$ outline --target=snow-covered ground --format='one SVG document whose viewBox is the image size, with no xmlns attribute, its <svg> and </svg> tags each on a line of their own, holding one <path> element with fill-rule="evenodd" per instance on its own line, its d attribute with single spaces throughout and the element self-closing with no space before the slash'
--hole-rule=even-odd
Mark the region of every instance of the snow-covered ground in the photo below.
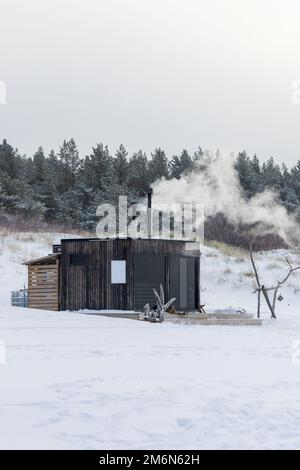
<svg viewBox="0 0 300 470">
<path fill-rule="evenodd" d="M 300 448 L 300 360 L 298 365 L 300 342 L 300 274 L 296 272 L 283 292 L 284 301 L 278 305 L 278 321 L 271 321 L 265 307 L 263 327 L 191 326 L 168 324 L 156 325 L 130 320 L 106 318 L 70 313 L 45 312 L 9 306 L 9 290 L 22 287 L 26 278 L 26 269 L 19 263 L 50 252 L 50 244 L 58 239 L 53 235 L 28 234 L 0 235 L 0 338 L 6 345 L 6 365 L 0 365 L 0 448 L 102 449 L 107 448 L 251 449 L 256 448 Z M 256 300 L 252 292 L 252 276 L 250 266 L 245 254 L 208 248 L 204 248 L 202 262 L 202 299 L 210 310 L 218 308 L 240 307 L 255 314 Z M 256 255 L 260 269 L 267 285 L 287 272 L 282 251 Z M 290 259 L 296 264 L 300 257 L 290 253 Z"/>
</svg>

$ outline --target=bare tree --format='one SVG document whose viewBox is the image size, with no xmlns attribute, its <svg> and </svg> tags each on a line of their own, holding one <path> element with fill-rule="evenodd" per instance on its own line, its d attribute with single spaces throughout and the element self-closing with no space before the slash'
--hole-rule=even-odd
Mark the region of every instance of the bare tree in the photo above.
<svg viewBox="0 0 300 470">
<path fill-rule="evenodd" d="M 250 244 L 250 256 L 251 262 L 253 269 L 257 285 L 257 287 L 255 291 L 253 291 L 258 293 L 258 302 L 257 313 L 257 317 L 260 318 L 261 298 L 261 293 L 262 293 L 270 310 L 271 314 L 271 318 L 277 319 L 271 302 L 268 293 L 268 289 L 261 283 L 256 265 L 255 264 L 253 253 L 253 245 L 255 241 L 256 237 L 255 237 Z"/>
<path fill-rule="evenodd" d="M 277 284 L 274 291 L 273 298 L 273 304 L 272 302 L 273 311 L 275 312 L 276 305 L 276 301 L 279 299 L 278 294 L 283 285 L 286 283 L 291 275 L 291 274 L 300 269 L 300 266 L 293 267 L 289 260 L 287 256 L 284 257 L 287 263 L 288 267 L 288 272 L 286 276 L 280 281 L 279 279 L 277 282 Z"/>
<path fill-rule="evenodd" d="M 256 281 L 257 286 L 254 292 L 258 294 L 257 317 L 260 318 L 261 300 L 261 292 L 265 299 L 269 309 L 271 313 L 271 318 L 275 319 L 277 318 L 275 313 L 276 305 L 276 301 L 279 299 L 278 294 L 283 285 L 285 284 L 293 272 L 300 269 L 300 266 L 294 267 L 291 264 L 287 256 L 285 258 L 289 268 L 289 270 L 287 274 L 282 280 L 278 280 L 276 286 L 267 288 L 264 285 L 261 281 L 258 272 L 258 270 L 255 263 L 253 253 L 253 245 L 255 241 L 256 237 L 255 236 L 250 245 L 250 258 L 254 273 Z M 273 292 L 273 297 L 272 303 L 269 296 L 269 292 Z"/>
</svg>

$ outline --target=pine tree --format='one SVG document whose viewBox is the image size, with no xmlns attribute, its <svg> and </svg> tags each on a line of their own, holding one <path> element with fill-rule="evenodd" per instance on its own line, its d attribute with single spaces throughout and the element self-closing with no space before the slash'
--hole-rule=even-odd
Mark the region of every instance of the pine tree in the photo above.
<svg viewBox="0 0 300 470">
<path fill-rule="evenodd" d="M 298 200 L 300 201 L 300 160 L 298 160 L 297 164 L 292 168 L 290 173 L 291 179 L 291 184 L 296 195 Z"/>
<path fill-rule="evenodd" d="M 134 153 L 130 159 L 129 164 L 129 172 L 128 185 L 131 192 L 139 196 L 144 193 L 148 188 L 150 184 L 150 179 L 147 155 L 141 150 L 137 151 L 139 152 Z"/>
<path fill-rule="evenodd" d="M 28 217 L 36 218 L 42 220 L 45 211 L 45 207 L 40 201 L 36 200 L 35 195 L 31 186 L 20 179 L 12 178 L 5 172 L 0 172 L 0 208 L 8 214 L 21 216 L 25 218 Z"/>
<path fill-rule="evenodd" d="M 18 154 L 17 150 L 14 150 L 12 146 L 8 144 L 5 138 L 0 146 L 0 171 L 5 173 L 11 178 L 16 178 L 20 177 L 21 158 Z"/>
<path fill-rule="evenodd" d="M 240 183 L 245 192 L 245 193 L 249 198 L 252 194 L 251 188 L 250 173 L 250 165 L 251 165 L 249 156 L 247 155 L 246 151 L 244 151 L 239 153 L 235 164 L 235 167 L 238 173 Z"/>
<path fill-rule="evenodd" d="M 64 170 L 62 162 L 60 161 L 58 157 L 52 149 L 47 159 L 47 166 L 48 178 L 54 185 L 55 186 L 58 193 L 62 193 L 65 191 L 64 180 L 63 176 Z"/>
<path fill-rule="evenodd" d="M 84 182 L 87 187 L 91 187 L 94 191 L 101 192 L 105 192 L 106 188 L 114 183 L 114 177 L 113 160 L 109 153 L 108 148 L 101 143 L 94 148 L 92 153 L 86 157 L 80 172 L 80 179 Z"/>
<path fill-rule="evenodd" d="M 260 192 L 264 189 L 261 171 L 260 163 L 258 158 L 255 154 L 252 159 L 249 157 L 245 151 L 239 153 L 235 165 L 236 169 L 238 173 L 240 182 L 243 189 L 244 189 L 245 195 L 249 198 L 253 197 L 256 193 Z"/>
<path fill-rule="evenodd" d="M 286 164 L 284 163 L 282 164 L 281 173 L 282 177 L 281 178 L 281 182 L 280 199 L 282 200 L 284 205 L 288 210 L 293 211 L 299 207 L 300 203 L 300 199 L 298 199 L 295 190 L 293 186 L 293 179 L 291 174 Z"/>
<path fill-rule="evenodd" d="M 95 228 L 97 221 L 96 215 L 95 194 L 92 188 L 87 187 L 83 182 L 77 182 L 76 186 L 71 190 L 67 191 L 61 195 L 58 205 L 58 213 L 57 222 L 73 227 L 92 230 Z"/>
<path fill-rule="evenodd" d="M 182 173 L 181 168 L 181 164 L 180 157 L 177 155 L 173 155 L 173 156 L 169 164 L 169 167 L 170 177 L 173 178 L 179 179 L 180 178 Z"/>
<path fill-rule="evenodd" d="M 120 146 L 116 153 L 115 157 L 113 161 L 113 167 L 114 175 L 116 182 L 119 186 L 124 188 L 124 192 L 126 190 L 128 185 L 129 171 L 128 153 L 123 145 L 120 145 Z"/>
<path fill-rule="evenodd" d="M 252 161 L 250 158 L 249 179 L 250 191 L 250 195 L 253 196 L 257 193 L 262 192 L 264 188 L 263 186 L 262 175 L 261 167 L 260 162 L 256 154 L 252 157 Z"/>
<path fill-rule="evenodd" d="M 68 141 L 65 140 L 60 148 L 58 155 L 59 160 L 61 164 L 61 168 L 62 174 L 60 175 L 64 185 L 66 191 L 74 187 L 76 178 L 80 165 L 80 159 L 78 150 L 75 142 L 73 138 Z"/>
<path fill-rule="evenodd" d="M 156 148 L 152 154 L 151 155 L 151 159 L 149 163 L 149 179 L 151 183 L 155 181 L 164 177 L 164 178 L 168 178 L 169 174 L 168 169 L 168 161 L 165 152 L 160 148 Z"/>
<path fill-rule="evenodd" d="M 73 139 L 63 142 L 57 155 L 52 150 L 47 158 L 40 146 L 33 157 L 20 156 L 19 152 L 4 140 L 0 145 L 0 211 L 2 220 L 8 217 L 31 217 L 49 222 L 54 221 L 82 228 L 94 229 L 97 222 L 96 207 L 103 202 L 118 203 L 118 196 L 127 194 L 129 202 L 136 202 L 153 182 L 162 178 L 179 178 L 193 167 L 195 171 L 202 171 L 209 160 L 209 152 L 205 152 L 199 147 L 191 158 L 186 149 L 179 155 L 174 155 L 169 164 L 165 152 L 160 148 L 156 148 L 149 162 L 146 154 L 141 150 L 133 154 L 129 160 L 127 152 L 123 145 L 119 147 L 114 158 L 110 156 L 108 148 L 99 143 L 82 162 L 80 159 L 75 141 Z M 244 150 L 238 154 L 235 165 L 245 197 L 250 198 L 267 188 L 275 189 L 279 195 L 283 205 L 300 219 L 300 159 L 290 171 L 284 163 L 281 168 L 272 157 L 262 165 L 255 154 L 251 159 Z"/>
<path fill-rule="evenodd" d="M 258 176 L 261 174 L 261 169 L 260 162 L 256 154 L 255 154 L 252 159 L 251 165 L 252 163 L 252 168 L 255 174 Z"/>
<path fill-rule="evenodd" d="M 32 162 L 33 163 L 32 168 L 32 174 L 31 181 L 33 185 L 41 185 L 48 179 L 47 162 L 44 153 L 43 148 L 39 147 L 36 153 L 34 154 Z"/>
<path fill-rule="evenodd" d="M 107 147 L 104 147 L 103 144 L 98 144 L 93 150 L 92 154 L 85 159 L 80 175 L 80 183 L 83 183 L 86 189 L 92 189 L 93 193 L 93 201 L 90 212 L 96 214 L 96 209 L 99 204 L 107 202 L 116 205 L 118 202 L 118 196 L 126 194 L 127 192 L 126 188 L 118 183 L 117 179 L 114 173 L 114 163 L 113 159 L 110 155 Z"/>
<path fill-rule="evenodd" d="M 263 164 L 261 173 L 262 179 L 262 181 L 264 188 L 268 188 L 267 187 L 275 189 L 279 191 L 281 187 L 281 181 L 282 177 L 281 172 L 279 165 L 275 164 L 274 159 L 272 156 L 268 161 Z"/>
<path fill-rule="evenodd" d="M 203 160 L 204 153 L 200 145 L 194 153 L 193 158 L 193 165 L 194 167 L 199 166 L 201 166 L 201 164 Z"/>
<path fill-rule="evenodd" d="M 180 179 L 181 176 L 193 168 L 193 161 L 189 154 L 188 154 L 187 150 L 184 149 L 181 154 L 180 156 L 174 155 L 171 160 L 169 164 L 170 173 L 170 177 L 173 178 Z"/>
</svg>

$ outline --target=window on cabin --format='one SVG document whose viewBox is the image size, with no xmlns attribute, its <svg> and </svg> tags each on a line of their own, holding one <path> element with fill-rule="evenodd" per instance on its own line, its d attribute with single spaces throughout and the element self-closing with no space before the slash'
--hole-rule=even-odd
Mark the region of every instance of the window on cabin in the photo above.
<svg viewBox="0 0 300 470">
<path fill-rule="evenodd" d="M 126 261 L 122 260 L 113 260 L 115 261 L 111 261 L 111 283 L 114 284 L 126 284 Z"/>
</svg>

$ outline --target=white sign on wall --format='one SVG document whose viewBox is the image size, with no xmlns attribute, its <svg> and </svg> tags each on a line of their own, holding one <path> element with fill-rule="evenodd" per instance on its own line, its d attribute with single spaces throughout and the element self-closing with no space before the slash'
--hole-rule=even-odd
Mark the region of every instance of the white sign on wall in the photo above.
<svg viewBox="0 0 300 470">
<path fill-rule="evenodd" d="M 116 261 L 111 261 L 111 283 L 114 284 L 126 284 L 126 261 L 122 261 L 114 260 Z"/>
</svg>

